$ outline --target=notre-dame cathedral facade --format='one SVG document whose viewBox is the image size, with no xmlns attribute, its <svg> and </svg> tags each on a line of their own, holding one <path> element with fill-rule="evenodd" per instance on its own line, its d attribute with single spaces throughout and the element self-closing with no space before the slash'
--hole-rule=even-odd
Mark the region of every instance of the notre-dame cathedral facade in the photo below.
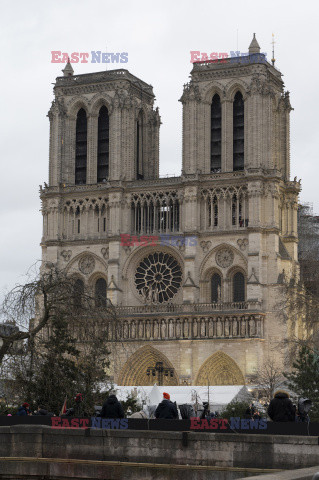
<svg viewBox="0 0 319 480">
<path fill-rule="evenodd" d="M 181 177 L 159 178 L 159 132 L 161 121 L 158 109 L 154 109 L 153 87 L 123 69 L 76 75 L 68 63 L 54 86 L 55 99 L 49 112 L 50 126 L 49 182 L 41 190 L 43 221 L 42 249 L 44 262 L 52 262 L 75 276 L 78 288 L 91 288 L 101 308 L 110 300 L 116 306 L 118 327 L 116 337 L 110 328 L 107 339 L 111 349 L 111 374 L 118 385 L 147 385 L 155 382 L 147 370 L 158 362 L 170 371 L 163 383 L 173 385 L 222 385 L 243 384 L 275 352 L 278 359 L 278 343 L 289 335 L 289 325 L 280 320 L 279 306 L 283 280 L 298 276 L 297 247 L 297 206 L 300 182 L 290 180 L 289 123 L 291 104 L 279 71 L 265 59 L 254 36 L 247 55 L 239 63 L 229 59 L 193 64 L 190 82 L 185 85 L 180 100 L 183 107 L 183 156 Z"/>
</svg>

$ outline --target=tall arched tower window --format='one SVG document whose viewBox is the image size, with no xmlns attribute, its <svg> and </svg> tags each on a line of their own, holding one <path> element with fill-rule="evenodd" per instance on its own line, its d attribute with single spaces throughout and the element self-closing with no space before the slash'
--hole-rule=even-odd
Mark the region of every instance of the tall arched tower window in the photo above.
<svg viewBox="0 0 319 480">
<path fill-rule="evenodd" d="M 106 281 L 104 278 L 100 278 L 96 281 L 95 286 L 95 301 L 96 307 L 106 307 L 106 292 L 107 286 Z"/>
<path fill-rule="evenodd" d="M 208 200 L 208 226 L 211 227 L 217 227 L 218 225 L 218 199 L 215 195 L 213 198 L 209 197 Z"/>
<path fill-rule="evenodd" d="M 212 100 L 211 107 L 211 172 L 221 172 L 221 106 L 219 94 L 215 94 Z"/>
<path fill-rule="evenodd" d="M 233 277 L 233 302 L 244 302 L 245 300 L 245 278 L 244 276 L 241 272 L 237 272 Z"/>
<path fill-rule="evenodd" d="M 98 123 L 98 145 L 97 168 L 97 182 L 100 183 L 107 179 L 109 175 L 109 117 L 107 108 L 104 106 L 102 106 L 99 112 Z"/>
<path fill-rule="evenodd" d="M 143 166 L 143 153 L 144 155 L 143 148 L 143 116 L 142 112 L 140 112 L 137 120 L 136 129 L 136 178 L 139 179 L 143 179 L 144 177 Z"/>
<path fill-rule="evenodd" d="M 242 94 L 238 91 L 235 96 L 233 104 L 233 171 L 244 170 L 244 102 Z"/>
<path fill-rule="evenodd" d="M 87 158 L 87 118 L 85 110 L 82 107 L 77 114 L 76 127 L 76 146 L 75 169 L 75 184 L 86 184 Z"/>
<path fill-rule="evenodd" d="M 219 274 L 218 273 L 214 273 L 211 279 L 211 302 L 220 302 L 221 300 L 221 278 Z"/>
</svg>

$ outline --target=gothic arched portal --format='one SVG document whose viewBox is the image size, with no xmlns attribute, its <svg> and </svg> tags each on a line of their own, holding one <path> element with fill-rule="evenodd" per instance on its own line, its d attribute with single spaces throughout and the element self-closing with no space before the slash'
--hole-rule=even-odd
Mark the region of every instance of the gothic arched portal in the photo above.
<svg viewBox="0 0 319 480">
<path fill-rule="evenodd" d="M 118 385 L 133 386 L 141 386 L 152 385 L 156 382 L 158 385 L 158 376 L 147 375 L 147 369 L 155 366 L 157 362 L 162 362 L 164 368 L 173 369 L 173 366 L 166 356 L 157 350 L 150 346 L 144 346 L 136 351 L 128 360 L 123 367 L 119 376 Z M 163 385 L 178 385 L 178 379 L 175 369 L 173 372 L 173 376 L 163 376 Z"/>
<path fill-rule="evenodd" d="M 206 360 L 199 370 L 196 380 L 195 385 L 244 385 L 245 383 L 244 377 L 240 369 L 234 360 L 226 354 L 220 351 L 218 351 Z"/>
</svg>

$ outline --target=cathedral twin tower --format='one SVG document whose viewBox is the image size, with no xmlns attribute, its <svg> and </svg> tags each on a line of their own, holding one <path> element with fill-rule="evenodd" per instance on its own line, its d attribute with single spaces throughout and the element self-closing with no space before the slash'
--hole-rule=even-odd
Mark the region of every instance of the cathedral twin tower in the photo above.
<svg viewBox="0 0 319 480">
<path fill-rule="evenodd" d="M 110 329 L 106 339 L 112 351 L 112 375 L 115 383 L 126 385 L 150 385 L 149 367 L 160 361 L 173 375 L 164 378 L 165 384 L 184 385 L 220 385 L 243 384 L 272 356 L 272 351 L 289 333 L 289 326 L 281 321 L 278 309 L 283 279 L 298 278 L 297 245 L 297 206 L 300 183 L 290 181 L 289 126 L 290 103 L 288 92 L 284 92 L 281 72 L 267 62 L 254 37 L 245 62 L 235 63 L 230 60 L 194 63 L 190 82 L 185 85 L 181 99 L 183 107 L 183 163 L 181 177 L 159 178 L 159 111 L 153 109 L 154 96 L 152 87 L 123 69 L 75 76 L 70 63 L 65 66 L 63 77 L 58 77 L 54 88 L 55 99 L 50 110 L 50 150 L 49 183 L 41 191 L 44 226 L 42 242 L 43 260 L 64 268 L 76 279 L 78 290 L 89 288 L 95 293 L 97 307 L 104 308 L 108 297 L 116 307 L 119 336 L 114 337 Z"/>
</svg>

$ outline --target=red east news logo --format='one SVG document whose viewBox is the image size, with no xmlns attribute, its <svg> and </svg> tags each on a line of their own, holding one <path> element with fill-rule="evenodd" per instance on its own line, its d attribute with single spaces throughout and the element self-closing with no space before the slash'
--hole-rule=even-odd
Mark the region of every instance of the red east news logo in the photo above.
<svg viewBox="0 0 319 480">
<path fill-rule="evenodd" d="M 217 429 L 224 430 L 228 428 L 228 420 L 226 419 L 213 419 L 209 420 L 197 418 L 198 417 L 194 417 L 190 419 L 191 421 L 190 430 L 197 429 L 205 430 L 210 429 Z"/>
<path fill-rule="evenodd" d="M 74 429 L 78 429 L 80 428 L 85 429 L 89 428 L 90 423 L 90 419 L 88 418 L 70 418 L 52 417 L 51 420 L 51 427 L 54 428 L 59 429 L 63 428 Z"/>
</svg>

